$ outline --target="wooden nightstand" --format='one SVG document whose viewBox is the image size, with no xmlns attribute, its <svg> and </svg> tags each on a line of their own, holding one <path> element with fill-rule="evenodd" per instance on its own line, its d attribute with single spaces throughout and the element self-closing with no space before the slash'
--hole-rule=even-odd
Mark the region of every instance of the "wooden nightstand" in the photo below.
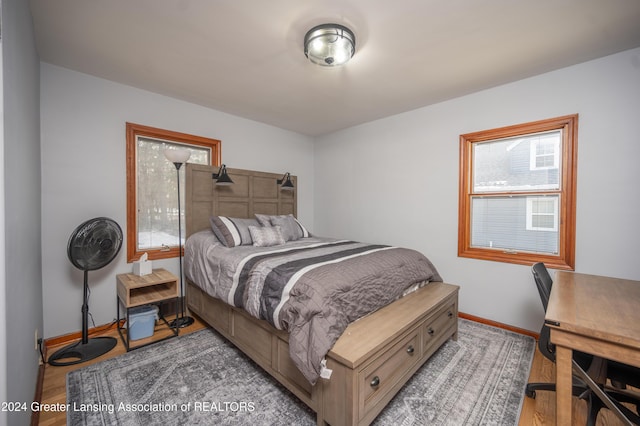
<svg viewBox="0 0 640 426">
<path fill-rule="evenodd" d="M 134 307 L 143 305 L 156 304 L 168 300 L 175 299 L 176 307 L 176 312 L 178 312 L 179 293 L 179 278 L 164 269 L 154 269 L 151 274 L 140 276 L 130 273 L 117 275 L 117 327 L 127 351 L 141 347 L 177 336 L 179 332 L 178 328 L 172 328 L 161 313 L 160 318 L 170 329 L 172 333 L 163 338 L 155 339 L 152 337 L 141 339 L 143 343 L 134 347 L 130 346 L 129 334 L 124 328 L 121 322 L 120 311 L 120 305 L 124 307 L 126 323 L 129 324 L 129 310 Z"/>
</svg>

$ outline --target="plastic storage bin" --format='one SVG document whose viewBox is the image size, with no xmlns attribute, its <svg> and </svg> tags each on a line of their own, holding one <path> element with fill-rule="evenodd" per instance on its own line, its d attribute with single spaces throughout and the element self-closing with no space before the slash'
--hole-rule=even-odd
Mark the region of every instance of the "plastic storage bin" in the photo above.
<svg viewBox="0 0 640 426">
<path fill-rule="evenodd" d="M 155 327 L 155 323 L 158 318 L 158 313 L 159 309 L 158 306 L 152 305 L 145 305 L 132 308 L 129 309 L 129 318 L 127 326 L 128 330 L 128 335 L 130 340 L 136 340 L 149 337 L 154 334 Z"/>
</svg>

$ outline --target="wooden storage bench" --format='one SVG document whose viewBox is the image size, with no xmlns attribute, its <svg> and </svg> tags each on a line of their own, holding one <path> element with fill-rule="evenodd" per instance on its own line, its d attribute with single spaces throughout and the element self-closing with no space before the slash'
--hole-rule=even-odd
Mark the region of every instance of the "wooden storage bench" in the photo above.
<svg viewBox="0 0 640 426">
<path fill-rule="evenodd" d="M 243 311 L 222 302 L 206 294 L 191 282 L 187 281 L 187 302 L 190 310 L 198 315 L 239 348 L 316 412 L 318 424 L 345 425 L 365 425 L 371 423 L 406 382 L 431 355 L 449 338 L 457 339 L 458 286 L 437 282 L 431 283 L 411 294 L 349 325 L 327 356 L 327 367 L 333 371 L 330 379 L 319 379 L 315 386 L 310 385 L 289 358 L 287 334 L 272 327 L 265 321 L 255 319 Z"/>
</svg>

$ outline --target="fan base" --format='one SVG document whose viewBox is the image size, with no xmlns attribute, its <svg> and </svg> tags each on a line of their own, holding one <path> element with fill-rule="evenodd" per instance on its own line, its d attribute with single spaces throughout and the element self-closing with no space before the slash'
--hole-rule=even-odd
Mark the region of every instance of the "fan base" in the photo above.
<svg viewBox="0 0 640 426">
<path fill-rule="evenodd" d="M 78 342 L 67 346 L 57 351 L 49 357 L 48 364 L 55 366 L 66 366 L 85 362 L 98 357 L 108 352 L 116 346 L 117 342 L 117 338 L 107 337 L 98 337 L 96 338 L 88 339 L 87 343 Z"/>
<path fill-rule="evenodd" d="M 184 317 L 177 318 L 170 323 L 170 327 L 175 328 L 182 328 L 187 327 L 193 324 L 195 320 L 191 317 L 187 316 L 182 316 Z"/>
</svg>

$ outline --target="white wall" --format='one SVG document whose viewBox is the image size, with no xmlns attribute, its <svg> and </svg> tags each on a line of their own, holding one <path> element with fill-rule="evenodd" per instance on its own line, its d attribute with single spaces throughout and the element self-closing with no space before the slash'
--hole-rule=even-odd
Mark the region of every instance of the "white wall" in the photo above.
<svg viewBox="0 0 640 426">
<path fill-rule="evenodd" d="M 288 171 L 298 176 L 298 215 L 304 223 L 313 228 L 313 140 L 308 137 L 206 108 L 47 64 L 41 63 L 42 197 L 42 252 L 45 337 L 60 335 L 81 330 L 82 272 L 74 268 L 67 257 L 66 249 L 69 236 L 77 226 L 85 220 L 98 216 L 109 216 L 126 229 L 126 202 L 125 123 L 130 122 L 222 140 L 222 159 L 229 167 L 252 169 L 278 173 Z M 116 316 L 115 274 L 132 271 L 131 265 L 126 263 L 126 239 L 125 245 L 114 262 L 103 269 L 88 273 L 91 292 L 89 307 L 96 325 L 110 323 Z M 155 267 L 164 267 L 178 274 L 178 259 L 153 262 Z"/>
<path fill-rule="evenodd" d="M 318 139 L 315 146 L 315 233 L 404 246 L 417 249 L 431 258 L 446 281 L 460 285 L 460 311 L 531 330 L 538 331 L 544 315 L 528 266 L 457 258 L 457 243 L 459 134 L 577 113 L 579 119 L 576 271 L 640 280 L 639 253 L 640 168 L 637 163 L 640 156 L 640 48 L 614 55 L 344 130 Z"/>
<path fill-rule="evenodd" d="M 5 241 L 4 210 L 5 205 L 4 200 L 4 112 L 3 89 L 2 56 L 2 41 L 0 38 L 0 243 L 0 306 L 6 309 L 6 290 Z M 0 327 L 0 371 L 7 373 L 7 328 L 6 324 Z M 0 401 L 8 401 L 7 394 L 7 380 L 0 382 Z M 7 412 L 0 412 L 0 425 L 5 426 L 7 423 Z M 2 9 L 2 1 L 0 0 L 0 13 Z"/>
<path fill-rule="evenodd" d="M 31 401 L 34 395 L 38 371 L 39 354 L 35 349 L 34 332 L 42 333 L 42 272 L 40 259 L 41 241 L 40 166 L 39 59 L 36 51 L 31 17 L 28 2 L 20 0 L 2 0 L 2 9 L 2 162 L 0 169 L 2 173 L 2 223 L 3 233 L 0 237 L 4 269 L 1 279 L 5 285 L 0 285 L 0 311 L 3 315 L 2 327 L 5 333 L 6 344 L 0 336 L 0 363 L 6 353 L 5 365 L 0 374 L 2 386 L 6 386 L 6 395 L 0 397 L 0 401 Z M 28 424 L 31 412 L 0 412 L 0 423 L 13 425 Z"/>
</svg>

